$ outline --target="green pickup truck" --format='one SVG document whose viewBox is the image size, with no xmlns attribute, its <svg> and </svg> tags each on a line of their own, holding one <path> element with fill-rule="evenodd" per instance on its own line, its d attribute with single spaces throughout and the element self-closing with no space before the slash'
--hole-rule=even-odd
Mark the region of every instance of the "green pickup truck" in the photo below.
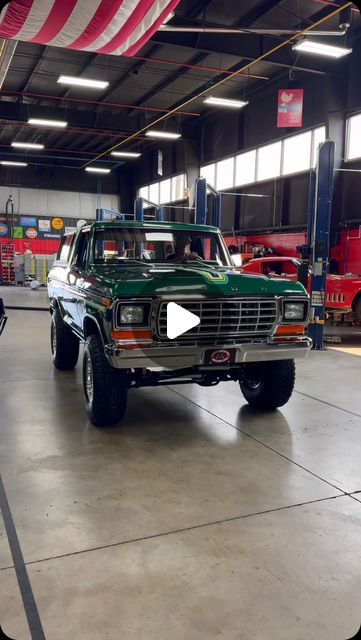
<svg viewBox="0 0 361 640">
<path fill-rule="evenodd" d="M 63 237 L 56 260 L 48 278 L 51 319 L 51 347 L 53 363 L 58 370 L 71 370 L 77 365 L 80 342 L 85 342 L 83 361 L 83 382 L 86 411 L 93 425 L 102 426 L 118 423 L 124 416 L 129 388 L 194 382 L 202 386 L 213 386 L 222 381 L 237 381 L 245 398 L 254 407 L 271 410 L 285 404 L 291 396 L 295 380 L 294 358 L 306 357 L 312 342 L 305 334 L 309 310 L 309 298 L 303 286 L 297 282 L 238 272 L 234 268 L 222 235 L 216 227 L 177 223 L 120 221 L 116 222 L 95 222 Z M 170 337 L 168 306 L 171 302 L 197 318 L 197 324 L 174 338 Z"/>
</svg>

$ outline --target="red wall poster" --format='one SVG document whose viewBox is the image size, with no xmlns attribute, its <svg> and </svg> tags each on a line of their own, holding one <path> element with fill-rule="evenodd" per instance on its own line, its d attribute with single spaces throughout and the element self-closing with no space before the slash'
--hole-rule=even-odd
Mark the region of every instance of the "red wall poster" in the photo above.
<svg viewBox="0 0 361 640">
<path fill-rule="evenodd" d="M 301 127 L 303 122 L 303 105 L 304 89 L 291 89 L 289 90 L 279 90 L 278 97 L 278 112 L 277 127 L 280 128 Z"/>
</svg>

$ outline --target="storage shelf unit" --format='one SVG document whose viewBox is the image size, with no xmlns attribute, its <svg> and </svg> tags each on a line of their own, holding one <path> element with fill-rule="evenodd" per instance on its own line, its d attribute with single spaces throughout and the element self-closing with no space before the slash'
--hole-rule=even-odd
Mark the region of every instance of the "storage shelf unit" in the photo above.
<svg viewBox="0 0 361 640">
<path fill-rule="evenodd" d="M 7 244 L 0 244 L 0 274 L 3 284 L 10 285 L 15 285 L 15 268 L 14 259 L 15 253 L 14 244 L 11 243 Z"/>
<path fill-rule="evenodd" d="M 52 267 L 53 264 L 56 257 L 56 255 L 52 255 L 32 256 L 25 255 L 25 278 L 28 282 L 29 279 L 34 279 L 38 281 L 43 284 L 46 284 L 47 280 L 47 275 Z"/>
</svg>

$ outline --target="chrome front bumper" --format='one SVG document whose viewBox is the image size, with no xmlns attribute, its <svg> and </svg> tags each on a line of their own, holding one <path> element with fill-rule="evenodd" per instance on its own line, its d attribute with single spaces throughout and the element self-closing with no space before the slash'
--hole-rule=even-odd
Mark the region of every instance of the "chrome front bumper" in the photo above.
<svg viewBox="0 0 361 640">
<path fill-rule="evenodd" d="M 235 363 L 240 364 L 250 362 L 255 362 L 284 360 L 300 358 L 305 358 L 312 347 L 312 339 L 302 336 L 296 340 L 272 341 L 261 343 L 250 343 L 217 345 L 189 346 L 166 346 L 129 350 L 116 349 L 111 345 L 107 345 L 106 353 L 110 366 L 117 368 L 162 368 L 172 370 L 184 368 L 204 366 L 205 352 L 213 348 L 217 350 L 222 349 L 236 349 Z M 217 369 L 216 365 L 211 369 Z"/>
</svg>

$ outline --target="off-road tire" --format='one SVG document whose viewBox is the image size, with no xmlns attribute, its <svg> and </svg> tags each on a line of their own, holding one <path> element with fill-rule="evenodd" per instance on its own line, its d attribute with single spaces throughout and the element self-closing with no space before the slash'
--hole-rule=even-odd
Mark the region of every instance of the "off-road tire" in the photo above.
<svg viewBox="0 0 361 640">
<path fill-rule="evenodd" d="M 55 309 L 52 315 L 51 322 L 51 348 L 53 364 L 58 370 L 72 370 L 77 365 L 79 354 L 79 340 L 65 324 L 58 309 Z"/>
<path fill-rule="evenodd" d="M 104 426 L 109 426 L 118 423 L 124 416 L 127 404 L 128 378 L 125 371 L 118 370 L 110 366 L 106 358 L 102 341 L 99 335 L 92 335 L 87 338 L 84 349 L 83 368 L 83 384 L 85 404 L 88 417 L 92 424 L 99 427 Z M 91 383 L 89 380 L 89 366 L 91 371 Z"/>
<path fill-rule="evenodd" d="M 295 379 L 295 365 L 293 360 L 285 360 L 281 361 L 275 361 L 246 364 L 241 372 L 240 385 L 241 390 L 246 400 L 252 407 L 264 410 L 273 410 L 286 404 L 290 398 L 294 389 Z"/>
</svg>

